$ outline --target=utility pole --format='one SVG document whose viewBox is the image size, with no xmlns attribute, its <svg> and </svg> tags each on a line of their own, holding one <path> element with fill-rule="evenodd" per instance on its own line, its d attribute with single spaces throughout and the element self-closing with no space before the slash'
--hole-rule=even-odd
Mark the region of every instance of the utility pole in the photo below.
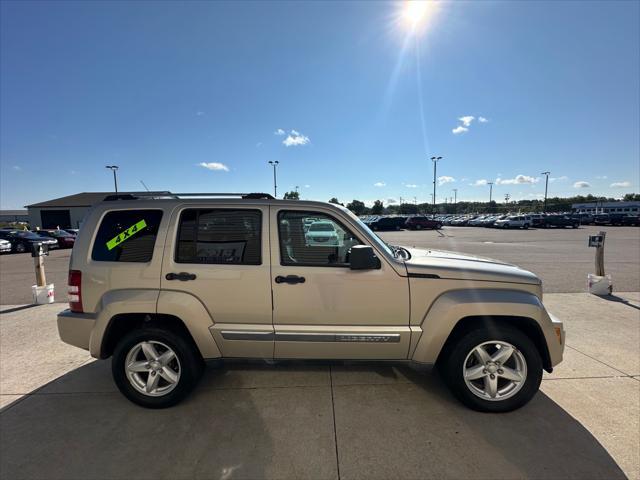
<svg viewBox="0 0 640 480">
<path fill-rule="evenodd" d="M 545 186 L 544 205 L 543 209 L 543 213 L 546 213 L 547 207 L 547 196 L 548 188 L 549 174 L 552 172 L 547 171 L 545 172 L 541 172 L 541 174 L 546 176 Z"/>
<path fill-rule="evenodd" d="M 115 193 L 118 193 L 117 179 L 117 175 L 116 173 L 119 167 L 116 165 L 107 165 L 106 168 L 111 170 L 113 174 L 114 182 Z"/>
<path fill-rule="evenodd" d="M 279 166 L 279 161 L 276 160 L 267 162 L 273 166 L 273 171 L 274 191 L 274 197 L 278 198 L 277 197 L 277 175 L 276 171 L 278 164 Z"/>
<path fill-rule="evenodd" d="M 492 187 L 494 183 L 495 182 L 487 182 L 487 183 L 490 187 L 490 195 L 489 202 L 491 205 L 492 199 Z"/>
<path fill-rule="evenodd" d="M 444 157 L 438 156 L 432 156 L 431 159 L 433 163 L 433 207 L 435 212 L 436 196 L 436 180 L 437 162 L 443 158 Z"/>
<path fill-rule="evenodd" d="M 458 189 L 454 189 L 452 190 L 454 193 L 454 204 L 457 204 L 457 193 Z"/>
<path fill-rule="evenodd" d="M 299 193 L 299 186 L 297 185 L 296 184 L 295 189 L 296 193 Z"/>
</svg>

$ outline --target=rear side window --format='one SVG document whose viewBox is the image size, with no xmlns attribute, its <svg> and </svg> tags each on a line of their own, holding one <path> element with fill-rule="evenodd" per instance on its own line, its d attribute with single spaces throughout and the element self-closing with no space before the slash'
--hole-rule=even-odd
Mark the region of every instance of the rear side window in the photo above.
<svg viewBox="0 0 640 480">
<path fill-rule="evenodd" d="M 177 247 L 175 258 L 176 263 L 261 265 L 261 234 L 262 214 L 261 210 L 239 209 L 187 209 L 181 213 L 179 228 Z"/>
<path fill-rule="evenodd" d="M 103 218 L 97 233 L 92 252 L 92 259 L 96 261 L 125 262 L 149 262 L 152 258 L 157 234 L 163 212 L 159 210 L 124 210 L 108 212 Z"/>
</svg>

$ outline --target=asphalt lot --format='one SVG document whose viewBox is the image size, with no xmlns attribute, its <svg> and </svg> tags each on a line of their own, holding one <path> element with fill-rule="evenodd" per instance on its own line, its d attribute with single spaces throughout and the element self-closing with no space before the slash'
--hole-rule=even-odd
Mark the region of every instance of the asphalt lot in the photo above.
<svg viewBox="0 0 640 480">
<path fill-rule="evenodd" d="M 605 265 L 607 273 L 612 273 L 615 291 L 640 291 L 640 227 L 603 227 L 585 226 L 578 229 L 555 229 L 503 230 L 468 227 L 446 227 L 439 231 L 417 231 L 379 232 L 382 238 L 393 244 L 448 250 L 494 258 L 510 262 L 532 271 L 542 277 L 545 293 L 581 292 L 585 291 L 587 273 L 594 273 L 594 249 L 587 246 L 588 235 L 603 230 L 607 232 L 605 252 Z M 35 279 L 33 260 L 29 254 L 11 254 L 0 256 L 0 305 L 31 303 L 31 288 Z M 56 284 L 56 300 L 65 303 L 69 256 L 72 250 L 54 250 L 45 260 L 45 268 L 48 282 Z"/>
<path fill-rule="evenodd" d="M 526 407 L 508 414 L 482 414 L 466 409 L 450 395 L 435 372 L 387 364 L 337 363 L 230 363 L 209 366 L 199 386 L 185 402 L 169 410 L 147 410 L 129 403 L 116 389 L 110 376 L 110 361 L 93 361 L 86 352 L 59 342 L 54 317 L 60 305 L 37 306 L 0 315 L 0 439 L 0 478 L 98 479 L 257 478 L 405 479 L 410 478 L 457 479 L 560 479 L 599 479 L 638 478 L 640 443 L 640 293 L 604 298 L 583 294 L 547 294 L 545 305 L 564 319 L 567 332 L 565 360 L 551 375 L 545 374 L 541 391 Z"/>
</svg>

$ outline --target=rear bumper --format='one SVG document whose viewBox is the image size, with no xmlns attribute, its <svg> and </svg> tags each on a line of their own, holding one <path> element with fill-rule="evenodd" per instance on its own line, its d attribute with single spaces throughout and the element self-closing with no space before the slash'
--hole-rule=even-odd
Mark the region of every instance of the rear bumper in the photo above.
<svg viewBox="0 0 640 480">
<path fill-rule="evenodd" d="M 89 349 L 91 334 L 96 321 L 95 315 L 81 313 L 74 313 L 67 309 L 59 313 L 57 317 L 57 322 L 59 335 L 62 341 L 68 344 L 87 350 Z"/>
</svg>

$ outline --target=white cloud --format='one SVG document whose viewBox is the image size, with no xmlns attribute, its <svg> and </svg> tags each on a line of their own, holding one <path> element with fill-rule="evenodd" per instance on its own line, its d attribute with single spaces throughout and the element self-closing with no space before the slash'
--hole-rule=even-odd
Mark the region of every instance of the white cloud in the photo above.
<svg viewBox="0 0 640 480">
<path fill-rule="evenodd" d="M 382 187 L 386 186 L 386 183 L 384 182 L 377 182 L 373 184 L 373 186 L 378 187 Z"/>
<path fill-rule="evenodd" d="M 464 127 L 469 127 L 474 119 L 476 117 L 468 115 L 467 116 L 459 117 L 458 120 L 462 123 Z"/>
<path fill-rule="evenodd" d="M 13 165 L 15 166 L 12 166 L 12 169 L 16 171 L 20 171 L 23 169 L 19 166 L 17 165 Z"/>
<path fill-rule="evenodd" d="M 302 146 L 308 144 L 310 141 L 309 137 L 306 136 L 295 130 L 291 130 L 289 135 L 284 139 L 282 143 L 287 147 L 294 146 Z"/>
<path fill-rule="evenodd" d="M 262 142 L 257 142 L 256 145 L 257 148 L 261 147 L 263 144 Z"/>
<path fill-rule="evenodd" d="M 482 123 L 486 123 L 490 121 L 486 118 L 481 116 L 478 117 L 478 122 Z"/>
<path fill-rule="evenodd" d="M 603 176 L 597 176 L 594 178 L 599 179 L 605 179 L 605 181 L 608 177 L 605 175 Z"/>
<path fill-rule="evenodd" d="M 309 188 L 312 186 L 308 184 L 306 184 L 305 183 L 304 188 Z"/>
<path fill-rule="evenodd" d="M 196 114 L 198 116 L 204 116 L 205 114 L 205 112 L 201 111 L 197 111 Z"/>
<path fill-rule="evenodd" d="M 505 179 L 497 178 L 495 182 L 498 185 L 505 185 L 526 184 L 531 184 L 538 183 L 541 179 L 538 177 L 533 177 L 525 175 L 518 175 L 511 179 Z"/>
<path fill-rule="evenodd" d="M 416 184 L 405 184 L 405 187 L 408 188 L 418 188 L 418 185 Z"/>
<path fill-rule="evenodd" d="M 396 204 L 399 202 L 394 198 L 388 198 L 386 202 L 388 204 Z"/>
<path fill-rule="evenodd" d="M 286 133 L 283 129 L 279 128 L 274 132 L 274 135 L 281 136 L 285 134 Z"/>
<path fill-rule="evenodd" d="M 456 128 L 452 129 L 452 133 L 456 135 L 467 132 L 468 130 L 469 129 L 462 126 L 457 126 Z"/>
<path fill-rule="evenodd" d="M 568 180 L 568 177 L 566 176 L 562 176 L 558 177 L 550 177 L 549 180 L 550 182 L 563 181 Z"/>
<path fill-rule="evenodd" d="M 623 181 L 619 182 L 615 182 L 610 184 L 610 188 L 626 188 L 631 186 L 631 183 L 628 181 Z"/>
<path fill-rule="evenodd" d="M 485 179 L 479 179 L 474 182 L 475 183 L 469 184 L 472 186 L 482 186 L 487 185 L 488 181 Z"/>
<path fill-rule="evenodd" d="M 228 173 L 229 169 L 225 164 L 217 162 L 213 162 L 205 163 L 207 162 L 202 162 L 198 164 L 198 166 L 214 171 L 224 171 Z"/>
<path fill-rule="evenodd" d="M 585 181 L 578 181 L 573 184 L 574 188 L 587 188 L 591 187 L 590 183 L 589 183 Z"/>
<path fill-rule="evenodd" d="M 438 177 L 438 185 L 440 185 L 440 186 L 444 184 L 454 182 L 456 181 L 455 178 L 448 176 L 442 176 Z"/>
</svg>

